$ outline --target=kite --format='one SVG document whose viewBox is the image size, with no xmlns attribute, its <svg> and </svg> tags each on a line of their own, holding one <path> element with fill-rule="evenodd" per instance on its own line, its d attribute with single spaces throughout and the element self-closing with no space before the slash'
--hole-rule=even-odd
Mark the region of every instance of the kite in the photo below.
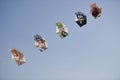
<svg viewBox="0 0 120 80">
<path fill-rule="evenodd" d="M 90 6 L 90 12 L 92 16 L 96 19 L 96 18 L 101 16 L 102 10 L 102 8 L 98 7 L 96 3 L 92 4 Z"/>
<path fill-rule="evenodd" d="M 68 27 L 67 29 L 66 25 L 62 24 L 61 22 L 57 22 L 56 25 L 56 32 L 62 39 L 67 36 L 68 36 Z"/>
<path fill-rule="evenodd" d="M 16 63 L 18 66 L 23 64 L 26 63 L 25 57 L 24 57 L 23 53 L 20 52 L 14 48 L 13 48 L 9 50 L 11 51 L 10 52 L 12 56 L 12 58 Z"/>
<path fill-rule="evenodd" d="M 75 12 L 76 17 L 75 22 L 81 27 L 87 23 L 87 19 L 86 15 L 85 15 L 81 12 Z"/>
<path fill-rule="evenodd" d="M 47 41 L 41 36 L 37 34 L 35 35 L 34 36 L 35 46 L 42 52 L 48 48 L 47 43 Z"/>
</svg>

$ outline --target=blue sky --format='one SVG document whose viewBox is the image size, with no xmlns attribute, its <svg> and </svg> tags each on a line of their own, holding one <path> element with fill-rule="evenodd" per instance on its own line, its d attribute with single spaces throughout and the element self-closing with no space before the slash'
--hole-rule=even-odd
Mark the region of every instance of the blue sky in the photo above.
<svg viewBox="0 0 120 80">
<path fill-rule="evenodd" d="M 118 0 L 80 0 L 24 0 L 0 0 L 0 37 L 1 35 L 0 44 L 0 80 L 120 80 L 120 26 L 119 28 L 120 22 L 120 18 L 119 13 L 120 15 L 119 5 L 120 1 Z M 17 66 L 11 58 L 9 51 L 10 48 L 15 48 L 24 53 L 24 55 L 26 58 L 26 64 L 21 66 Z M 33 34 L 39 34 L 47 40 L 48 44 L 48 48 L 45 52 L 40 52 L 34 45 Z M 56 34 L 56 30 L 55 23 L 59 21 L 63 23 L 68 26 L 69 36 L 63 39 L 62 39 Z M 75 23 L 75 12 L 80 11 L 87 15 L 87 24 L 81 28 Z M 97 3 L 102 9 L 102 17 L 95 19 L 90 15 L 90 9 L 89 5 L 93 3 Z"/>
</svg>

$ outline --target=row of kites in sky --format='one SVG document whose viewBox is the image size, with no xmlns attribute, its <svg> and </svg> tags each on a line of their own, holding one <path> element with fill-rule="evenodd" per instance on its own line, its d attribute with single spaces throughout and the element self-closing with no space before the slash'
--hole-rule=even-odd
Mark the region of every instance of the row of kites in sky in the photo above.
<svg viewBox="0 0 120 80">
<path fill-rule="evenodd" d="M 23 53 L 22 53 L 16 49 L 15 48 L 11 48 L 13 49 L 10 49 L 10 52 L 12 56 L 12 58 L 16 63 L 18 66 L 23 64 L 26 63 L 25 57 L 24 57 Z M 43 37 L 38 34 L 37 34 L 35 35 L 34 36 L 35 46 L 42 52 L 47 49 L 48 49 L 47 42 Z M 56 32 L 62 39 L 66 37 L 67 35 L 68 37 L 68 30 L 66 26 L 60 22 L 57 22 L 56 25 Z M 81 27 L 87 23 L 87 19 L 86 15 L 85 15 L 81 12 L 77 12 L 75 13 L 76 17 L 75 22 Z M 92 4 L 90 6 L 90 12 L 92 16 L 96 19 L 96 18 L 101 16 L 102 10 L 102 8 L 98 7 L 96 3 Z"/>
</svg>

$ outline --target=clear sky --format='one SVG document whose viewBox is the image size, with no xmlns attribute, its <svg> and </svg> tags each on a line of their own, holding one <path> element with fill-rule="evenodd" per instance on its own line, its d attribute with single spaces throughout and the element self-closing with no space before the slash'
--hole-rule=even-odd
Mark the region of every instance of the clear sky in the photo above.
<svg viewBox="0 0 120 80">
<path fill-rule="evenodd" d="M 0 42 L 0 80 L 120 80 L 120 8 L 119 10 L 120 4 L 120 0 L 0 0 L 0 37 L 1 35 Z M 9 51 L 10 48 L 15 48 L 24 53 L 24 55 L 26 58 L 26 64 L 19 66 L 18 67 L 12 59 L 11 60 L 11 55 Z M 34 45 L 33 34 L 39 34 L 47 40 L 48 44 L 48 48 L 45 52 L 40 52 Z M 62 39 L 56 34 L 56 30 L 55 23 L 59 21 L 63 23 L 68 26 L 69 36 L 63 39 Z M 75 12 L 80 11 L 87 15 L 87 24 L 81 28 L 75 23 Z M 93 18 L 90 14 L 90 9 L 89 5 L 96 2 L 98 6 L 102 7 L 102 16 L 96 19 Z"/>
</svg>

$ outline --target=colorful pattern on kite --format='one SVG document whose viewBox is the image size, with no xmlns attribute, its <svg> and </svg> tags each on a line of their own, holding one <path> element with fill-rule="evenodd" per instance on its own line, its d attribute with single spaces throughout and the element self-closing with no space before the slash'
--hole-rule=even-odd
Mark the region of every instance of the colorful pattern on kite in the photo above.
<svg viewBox="0 0 120 80">
<path fill-rule="evenodd" d="M 42 52 L 48 48 L 46 40 L 42 37 L 40 35 L 36 34 L 35 36 L 34 34 L 35 46 Z"/>
<path fill-rule="evenodd" d="M 26 63 L 25 57 L 24 57 L 23 53 L 20 52 L 14 48 L 9 50 L 11 51 L 10 52 L 12 56 L 12 58 L 16 63 L 18 66 L 22 65 L 22 64 Z"/>
<path fill-rule="evenodd" d="M 62 39 L 66 37 L 67 35 L 68 37 L 68 28 L 63 24 L 61 22 L 57 22 L 56 25 L 56 32 Z"/>
</svg>

